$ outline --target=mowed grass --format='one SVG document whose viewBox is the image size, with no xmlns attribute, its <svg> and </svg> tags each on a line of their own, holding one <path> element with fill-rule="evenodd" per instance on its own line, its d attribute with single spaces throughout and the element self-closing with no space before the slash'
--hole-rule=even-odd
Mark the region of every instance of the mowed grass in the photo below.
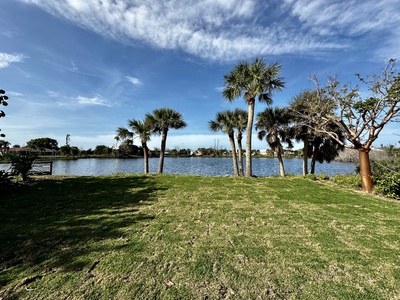
<svg viewBox="0 0 400 300">
<path fill-rule="evenodd" d="M 245 178 L 207 177 L 176 175 L 118 175 L 106 177 L 55 178 L 44 180 L 0 194 L 0 299 L 400 299 L 400 203 L 333 187 L 298 177 Z"/>
</svg>

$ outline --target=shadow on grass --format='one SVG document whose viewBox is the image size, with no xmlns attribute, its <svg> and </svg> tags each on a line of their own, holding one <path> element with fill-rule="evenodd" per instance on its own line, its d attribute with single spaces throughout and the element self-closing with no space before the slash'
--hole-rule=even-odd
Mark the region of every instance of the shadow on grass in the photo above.
<svg viewBox="0 0 400 300">
<path fill-rule="evenodd" d="M 11 285 L 15 288 L 34 281 L 45 273 L 77 271 L 84 270 L 89 273 L 97 264 L 103 253 L 123 248 L 138 228 L 140 222 L 146 224 L 154 217 L 141 212 L 143 206 L 150 205 L 155 199 L 155 193 L 163 187 L 156 186 L 154 177 L 148 176 L 113 176 L 111 177 L 85 177 L 41 180 L 29 185 L 19 187 L 2 194 L 0 200 L 0 287 Z M 0 298 L 6 294 L 0 288 L 0 294 Z M 17 278 L 24 273 L 25 279 Z"/>
</svg>

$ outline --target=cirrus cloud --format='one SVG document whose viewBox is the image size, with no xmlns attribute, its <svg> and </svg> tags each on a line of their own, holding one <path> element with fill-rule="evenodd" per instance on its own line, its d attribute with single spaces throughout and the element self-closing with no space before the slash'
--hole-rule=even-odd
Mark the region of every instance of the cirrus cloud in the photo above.
<svg viewBox="0 0 400 300">
<path fill-rule="evenodd" d="M 8 67 L 11 63 L 19 62 L 23 62 L 26 57 L 22 54 L 14 54 L 4 53 L 0 53 L 0 68 L 4 68 Z"/>
</svg>

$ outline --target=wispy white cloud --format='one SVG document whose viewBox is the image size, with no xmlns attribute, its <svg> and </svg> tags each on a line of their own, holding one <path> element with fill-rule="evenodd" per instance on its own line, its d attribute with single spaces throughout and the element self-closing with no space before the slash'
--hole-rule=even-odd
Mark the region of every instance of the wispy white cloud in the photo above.
<svg viewBox="0 0 400 300">
<path fill-rule="evenodd" d="M 143 84 L 141 80 L 135 77 L 127 76 L 125 76 L 126 79 L 134 85 L 137 86 L 142 86 Z"/>
<path fill-rule="evenodd" d="M 331 49 L 343 46 L 331 41 L 319 40 L 317 36 L 303 34 L 287 20 L 280 22 L 262 22 L 266 13 L 273 15 L 272 9 L 281 9 L 276 5 L 272 8 L 262 1 L 252 0 L 212 0 L 202 1 L 188 0 L 183 3 L 179 0 L 161 1 L 145 0 L 141 1 L 133 0 L 120 1 L 106 0 L 100 2 L 96 0 L 81 1 L 77 0 L 62 1 L 26 0 L 20 0 L 27 3 L 36 4 L 51 13 L 68 19 L 80 26 L 114 39 L 127 43 L 137 43 L 138 40 L 155 48 L 168 49 L 178 49 L 199 57 L 214 60 L 230 61 L 240 58 L 258 55 L 294 53 L 306 53 L 311 50 Z"/>
<path fill-rule="evenodd" d="M 0 68 L 4 68 L 8 67 L 11 63 L 19 62 L 23 62 L 26 57 L 22 54 L 17 54 L 1 53 L 0 51 Z"/>
<path fill-rule="evenodd" d="M 284 0 L 284 6 L 290 10 L 291 15 L 298 19 L 302 25 L 308 27 L 313 31 L 321 35 L 332 35 L 343 34 L 349 36 L 359 35 L 372 31 L 376 31 L 384 29 L 395 29 L 400 20 L 400 14 L 394 12 L 399 11 L 400 5 L 399 0 L 372 1 L 374 0 L 361 1 L 355 0 L 338 1 L 324 0 Z"/>
<path fill-rule="evenodd" d="M 23 94 L 18 92 L 11 91 L 7 92 L 8 97 L 9 96 L 13 96 L 16 97 L 23 96 Z"/>
<path fill-rule="evenodd" d="M 78 96 L 77 99 L 78 103 L 82 105 L 94 105 L 107 106 L 111 106 L 108 102 L 103 99 L 102 99 L 98 96 L 90 98 L 85 97 L 81 96 Z"/>
</svg>

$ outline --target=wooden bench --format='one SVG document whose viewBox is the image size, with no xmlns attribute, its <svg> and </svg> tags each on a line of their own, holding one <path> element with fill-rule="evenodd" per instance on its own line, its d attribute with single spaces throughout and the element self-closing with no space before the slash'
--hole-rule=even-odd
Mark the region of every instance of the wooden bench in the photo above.
<svg viewBox="0 0 400 300">
<path fill-rule="evenodd" d="M 38 161 L 33 164 L 31 170 L 27 173 L 30 175 L 52 175 L 53 163 L 53 161 Z"/>
</svg>

